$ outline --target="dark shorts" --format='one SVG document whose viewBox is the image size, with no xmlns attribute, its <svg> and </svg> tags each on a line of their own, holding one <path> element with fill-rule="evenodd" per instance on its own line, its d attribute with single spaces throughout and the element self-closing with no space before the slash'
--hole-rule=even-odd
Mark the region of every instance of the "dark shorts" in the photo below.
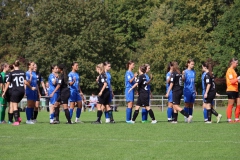
<svg viewBox="0 0 240 160">
<path fill-rule="evenodd" d="M 40 101 L 40 98 L 38 93 L 37 95 L 37 100 L 35 101 Z"/>
<path fill-rule="evenodd" d="M 11 92 L 12 91 L 8 89 L 5 94 L 5 97 L 4 97 L 8 103 L 9 101 L 10 103 Z"/>
<path fill-rule="evenodd" d="M 180 105 L 181 100 L 183 93 L 183 91 L 181 90 L 177 90 L 179 91 L 173 91 L 172 93 L 172 97 L 173 103 L 172 101 L 173 105 Z"/>
<path fill-rule="evenodd" d="M 204 99 L 204 103 L 208 103 L 212 104 L 213 101 L 216 95 L 216 92 L 209 92 L 206 99 L 205 97 Z"/>
<path fill-rule="evenodd" d="M 149 94 L 142 94 L 144 95 L 140 94 L 137 100 L 137 101 L 136 105 L 142 107 L 150 106 L 149 105 Z"/>
<path fill-rule="evenodd" d="M 228 99 L 237 99 L 239 97 L 239 93 L 234 91 L 227 91 L 226 94 L 228 95 Z"/>
<path fill-rule="evenodd" d="M 61 103 L 62 104 L 68 104 L 68 100 L 70 96 L 70 89 L 69 88 L 65 88 L 61 90 L 60 93 L 59 98 L 58 96 L 57 102 Z"/>
<path fill-rule="evenodd" d="M 107 89 L 106 92 L 105 90 L 99 98 L 98 96 L 98 104 L 102 104 L 105 105 L 109 104 L 109 101 L 110 93 Z"/>
<path fill-rule="evenodd" d="M 13 93 L 12 91 L 10 98 L 10 102 L 19 103 L 21 101 L 25 94 L 25 92 L 21 92 L 15 91 Z"/>
</svg>

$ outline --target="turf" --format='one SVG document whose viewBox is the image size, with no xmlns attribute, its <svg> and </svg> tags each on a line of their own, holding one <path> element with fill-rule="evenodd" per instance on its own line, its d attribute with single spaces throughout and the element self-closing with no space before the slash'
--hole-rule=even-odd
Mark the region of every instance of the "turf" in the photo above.
<svg viewBox="0 0 240 160">
<path fill-rule="evenodd" d="M 34 125 L 28 125 L 23 123 L 19 126 L 14 126 L 7 124 L 0 124 L 0 160 L 32 160 L 53 159 L 59 160 L 64 159 L 101 160 L 114 160 L 119 159 L 124 160 L 147 159 L 169 159 L 215 159 L 239 159 L 238 151 L 240 142 L 239 137 L 239 133 L 240 123 L 232 124 L 227 124 L 225 116 L 225 109 L 221 108 L 217 109 L 223 116 L 221 123 L 217 124 L 213 116 L 214 124 L 207 124 L 203 123 L 202 113 L 201 109 L 195 109 L 193 123 L 187 124 L 183 122 L 183 116 L 179 114 L 179 124 L 171 124 L 166 121 L 166 111 L 162 112 L 157 108 L 153 108 L 158 124 L 142 123 L 140 113 L 135 124 L 127 124 L 124 122 L 125 118 L 125 112 L 123 107 L 119 112 L 114 112 L 116 124 L 104 124 L 96 125 L 90 123 L 96 119 L 96 112 L 82 112 L 81 119 L 85 124 L 75 124 L 69 125 L 65 124 L 65 118 L 62 111 L 60 117 L 61 124 L 57 125 L 50 125 L 48 112 L 44 111 L 39 112 L 38 123 Z M 23 120 L 25 122 L 25 113 L 21 112 Z M 73 117 L 75 118 L 75 112 Z M 102 120 L 104 121 L 104 116 Z"/>
</svg>

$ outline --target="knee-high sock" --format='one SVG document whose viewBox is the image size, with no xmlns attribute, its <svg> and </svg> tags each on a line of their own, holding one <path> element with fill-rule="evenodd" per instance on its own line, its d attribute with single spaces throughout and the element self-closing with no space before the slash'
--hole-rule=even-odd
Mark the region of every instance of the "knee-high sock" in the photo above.
<svg viewBox="0 0 240 160">
<path fill-rule="evenodd" d="M 16 110 L 14 110 L 13 113 L 15 121 L 16 122 L 18 122 L 18 116 L 19 118 L 18 114 L 18 111 Z"/>
<path fill-rule="evenodd" d="M 139 110 L 135 110 L 133 116 L 132 121 L 135 121 L 139 113 Z"/>
<path fill-rule="evenodd" d="M 226 112 L 227 118 L 227 119 L 231 119 L 232 115 L 232 113 L 233 105 L 228 105 Z"/>
<path fill-rule="evenodd" d="M 103 114 L 102 110 L 98 110 L 97 113 L 97 121 L 100 122 L 101 120 L 102 112 Z"/>
<path fill-rule="evenodd" d="M 186 117 L 188 118 L 189 116 L 190 115 L 183 110 L 181 110 L 180 113 Z"/>
<path fill-rule="evenodd" d="M 193 108 L 191 106 L 189 109 L 189 113 L 188 111 L 189 115 L 191 115 L 193 114 Z"/>
<path fill-rule="evenodd" d="M 73 109 L 71 108 L 69 109 L 70 115 L 70 119 L 72 119 L 73 111 Z"/>
<path fill-rule="evenodd" d="M 77 108 L 76 114 L 76 118 L 80 118 L 82 108 L 81 110 L 81 108 Z"/>
<path fill-rule="evenodd" d="M 184 109 L 184 110 L 188 115 L 189 113 L 189 108 L 185 106 Z"/>
<path fill-rule="evenodd" d="M 126 108 L 126 121 L 130 121 L 131 120 L 132 110 L 131 108 Z"/>
<path fill-rule="evenodd" d="M 153 112 L 151 108 L 149 111 L 148 111 L 150 116 L 152 120 L 155 120 L 155 117 Z"/>
<path fill-rule="evenodd" d="M 207 115 L 207 111 L 205 107 L 203 110 L 204 120 L 208 119 Z"/>
<path fill-rule="evenodd" d="M 215 116 L 219 116 L 218 115 L 217 111 L 212 108 L 211 109 L 211 113 L 215 115 Z"/>
<path fill-rule="evenodd" d="M 173 116 L 173 108 L 168 107 L 167 112 L 167 116 L 168 120 L 171 120 Z"/>
<path fill-rule="evenodd" d="M 238 105 L 235 110 L 235 119 L 239 119 L 240 109 L 240 105 Z"/>
<path fill-rule="evenodd" d="M 146 108 L 142 108 L 142 121 L 146 121 L 147 119 L 147 112 Z"/>
<path fill-rule="evenodd" d="M 59 107 L 56 107 L 55 110 L 54 114 L 57 122 L 58 120 L 59 122 L 59 116 L 60 110 L 59 112 Z"/>
<path fill-rule="evenodd" d="M 66 118 L 69 124 L 70 122 L 71 124 L 70 113 L 68 109 L 64 109 Z"/>
<path fill-rule="evenodd" d="M 208 121 L 211 121 L 211 109 L 207 109 Z"/>
</svg>

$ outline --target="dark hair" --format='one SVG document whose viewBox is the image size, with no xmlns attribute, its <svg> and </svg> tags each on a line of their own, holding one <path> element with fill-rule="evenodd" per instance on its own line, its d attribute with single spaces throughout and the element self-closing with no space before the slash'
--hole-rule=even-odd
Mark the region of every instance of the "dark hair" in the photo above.
<svg viewBox="0 0 240 160">
<path fill-rule="evenodd" d="M 173 62 L 170 62 L 168 63 L 167 72 L 169 72 L 171 67 L 173 66 Z"/>
<path fill-rule="evenodd" d="M 106 61 L 102 64 L 105 66 L 109 65 L 111 63 L 107 61 Z"/>
<path fill-rule="evenodd" d="M 173 63 L 172 61 L 173 67 L 173 71 L 175 71 L 179 74 L 180 74 L 180 70 L 177 62 L 175 60 Z"/>
<path fill-rule="evenodd" d="M 230 59 L 229 63 L 229 67 L 230 67 L 232 62 L 237 61 L 239 60 L 237 58 L 233 58 L 231 59 Z"/>
<path fill-rule="evenodd" d="M 135 63 L 131 60 L 129 61 L 128 62 L 126 65 L 127 70 L 129 68 L 129 64 L 130 65 L 133 63 Z"/>
<path fill-rule="evenodd" d="M 52 71 L 57 65 L 51 65 L 50 70 L 51 73 Z"/>
<path fill-rule="evenodd" d="M 192 63 L 190 62 L 195 62 L 191 59 L 189 59 L 186 64 L 186 68 L 188 68 L 188 64 Z"/>
<path fill-rule="evenodd" d="M 68 77 L 67 72 L 65 68 L 65 65 L 64 64 L 60 64 L 59 63 L 58 68 L 63 71 L 64 82 L 67 83 L 68 81 Z"/>
<path fill-rule="evenodd" d="M 20 65 L 20 64 L 19 60 L 16 60 L 13 65 L 16 67 L 19 67 Z"/>
<path fill-rule="evenodd" d="M 213 71 L 212 64 L 210 63 L 204 62 L 203 61 L 202 66 L 207 68 L 209 70 L 209 74 L 212 79 L 213 77 Z"/>
<path fill-rule="evenodd" d="M 13 70 L 14 68 L 12 63 L 11 65 L 9 65 L 10 70 Z"/>
<path fill-rule="evenodd" d="M 29 61 L 27 64 L 29 69 L 29 66 L 33 63 L 35 62 L 32 61 Z"/>
<path fill-rule="evenodd" d="M 146 73 L 147 67 L 146 65 L 143 65 L 138 68 L 142 71 L 140 72 Z"/>
<path fill-rule="evenodd" d="M 8 64 L 6 63 L 2 63 L 1 66 L 0 71 L 1 73 Z"/>
<path fill-rule="evenodd" d="M 73 61 L 71 65 L 71 66 L 75 66 L 73 65 L 78 64 L 78 62 L 74 61 Z"/>
</svg>

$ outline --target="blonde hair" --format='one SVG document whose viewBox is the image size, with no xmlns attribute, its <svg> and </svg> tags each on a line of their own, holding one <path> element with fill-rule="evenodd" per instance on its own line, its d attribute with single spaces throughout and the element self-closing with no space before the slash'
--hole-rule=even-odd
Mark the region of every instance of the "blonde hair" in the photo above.
<svg viewBox="0 0 240 160">
<path fill-rule="evenodd" d="M 105 72 L 104 68 L 104 64 L 102 63 L 99 64 L 95 67 L 99 69 L 100 69 L 100 73 L 104 73 Z"/>
</svg>

